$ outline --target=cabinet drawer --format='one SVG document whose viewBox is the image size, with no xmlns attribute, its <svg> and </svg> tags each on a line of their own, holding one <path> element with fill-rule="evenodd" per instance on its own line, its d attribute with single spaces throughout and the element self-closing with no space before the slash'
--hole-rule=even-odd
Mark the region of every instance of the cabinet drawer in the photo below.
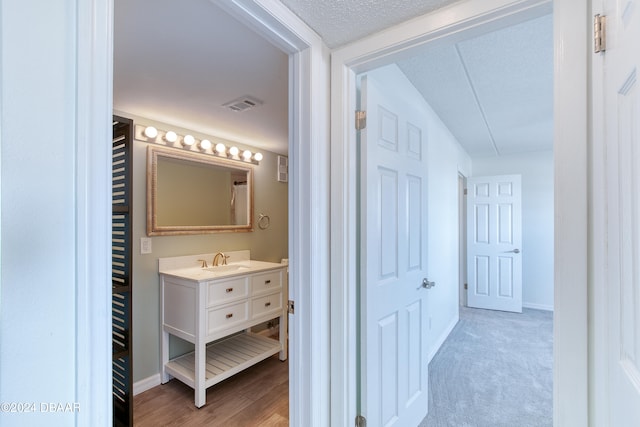
<svg viewBox="0 0 640 427">
<path fill-rule="evenodd" d="M 281 288 L 282 282 L 282 271 L 280 270 L 275 271 L 257 275 L 251 277 L 252 289 L 252 295 L 260 295 L 274 292 Z"/>
<path fill-rule="evenodd" d="M 281 314 L 282 308 L 282 293 L 280 292 L 278 293 L 264 296 L 262 297 L 252 299 L 252 318 L 256 318 L 261 317 L 268 314 L 273 314 L 277 315 Z"/>
<path fill-rule="evenodd" d="M 212 309 L 207 312 L 207 334 L 208 334 L 228 328 L 232 327 L 237 324 L 242 323 L 248 320 L 249 310 L 249 304 L 246 300 L 239 303 L 233 304 L 222 308 Z"/>
<path fill-rule="evenodd" d="M 247 278 L 236 278 L 230 280 L 210 282 L 207 285 L 207 302 L 206 306 L 210 307 L 230 302 L 236 300 L 248 297 L 248 287 Z"/>
</svg>

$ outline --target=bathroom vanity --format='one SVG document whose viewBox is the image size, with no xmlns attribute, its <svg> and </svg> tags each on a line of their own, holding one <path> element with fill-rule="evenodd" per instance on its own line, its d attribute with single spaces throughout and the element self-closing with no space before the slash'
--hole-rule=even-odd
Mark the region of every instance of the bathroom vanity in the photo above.
<svg viewBox="0 0 640 427">
<path fill-rule="evenodd" d="M 277 353 L 283 362 L 287 357 L 287 314 L 286 310 L 287 286 L 287 265 L 251 260 L 249 251 L 227 252 L 229 265 L 211 266 L 215 253 L 159 259 L 159 267 L 161 291 L 162 353 L 162 384 L 174 377 L 195 389 L 195 405 L 200 408 L 205 404 L 207 388 Z M 195 351 L 170 359 L 169 341 L 170 334 L 194 344 Z M 250 332 L 251 327 L 279 317 L 279 335 L 278 340 Z"/>
</svg>

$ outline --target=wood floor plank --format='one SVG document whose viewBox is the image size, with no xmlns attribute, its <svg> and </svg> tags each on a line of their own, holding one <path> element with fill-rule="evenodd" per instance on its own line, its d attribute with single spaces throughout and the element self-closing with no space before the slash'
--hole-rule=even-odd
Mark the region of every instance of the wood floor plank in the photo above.
<svg viewBox="0 0 640 427">
<path fill-rule="evenodd" d="M 255 400 L 248 410 L 239 413 L 225 421 L 225 427 L 263 426 L 275 420 L 282 418 L 288 414 L 288 400 L 283 402 L 282 395 L 288 395 L 288 384 L 282 384 L 269 392 L 265 394 L 259 399 Z M 288 425 L 288 419 L 285 424 L 275 424 L 278 425 Z M 274 417 L 276 415 L 279 417 Z"/>
<path fill-rule="evenodd" d="M 134 423 L 136 427 L 182 426 L 186 425 L 229 426 L 247 427 L 251 426 L 279 427 L 288 425 L 288 363 L 280 361 L 275 355 L 207 389 L 207 404 L 199 409 L 194 406 L 194 390 L 175 379 L 166 384 L 155 387 L 134 397 Z"/>
</svg>

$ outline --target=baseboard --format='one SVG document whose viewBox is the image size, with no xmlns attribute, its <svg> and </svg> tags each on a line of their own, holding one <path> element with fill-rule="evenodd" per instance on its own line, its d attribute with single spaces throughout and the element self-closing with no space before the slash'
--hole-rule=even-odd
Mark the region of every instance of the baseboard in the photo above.
<svg viewBox="0 0 640 427">
<path fill-rule="evenodd" d="M 459 320 L 459 313 L 454 316 L 452 321 L 438 338 L 431 350 L 428 359 L 428 363 L 432 362 L 431 361 L 452 331 L 458 322 Z"/>
<path fill-rule="evenodd" d="M 535 309 L 547 311 L 554 311 L 554 309 L 553 305 L 547 305 L 531 303 L 527 303 L 523 302 L 522 307 L 525 308 Z"/>
<path fill-rule="evenodd" d="M 142 380 L 138 381 L 133 384 L 133 394 L 134 396 L 148 390 L 161 384 L 161 375 L 158 373 Z"/>
</svg>

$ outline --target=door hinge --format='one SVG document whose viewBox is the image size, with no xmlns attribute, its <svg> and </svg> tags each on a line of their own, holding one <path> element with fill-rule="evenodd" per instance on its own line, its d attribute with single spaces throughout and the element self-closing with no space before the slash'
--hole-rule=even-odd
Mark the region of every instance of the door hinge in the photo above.
<svg viewBox="0 0 640 427">
<path fill-rule="evenodd" d="M 358 110 L 355 113 L 355 122 L 356 130 L 361 130 L 365 128 L 366 126 L 366 111 Z"/>
<path fill-rule="evenodd" d="M 466 282 L 464 285 L 464 289 L 467 290 L 468 290 L 468 285 Z"/>
<path fill-rule="evenodd" d="M 594 53 L 604 52 L 606 49 L 606 16 L 602 16 L 599 14 L 594 15 Z"/>
<path fill-rule="evenodd" d="M 287 306 L 287 310 L 289 314 L 294 314 L 294 301 L 292 300 L 288 300 Z"/>
<path fill-rule="evenodd" d="M 357 415 L 355 421 L 355 426 L 358 427 L 366 427 L 366 418 L 360 415 Z"/>
<path fill-rule="evenodd" d="M 463 193 L 465 196 L 468 195 L 468 189 L 466 188 L 464 188 Z"/>
</svg>

